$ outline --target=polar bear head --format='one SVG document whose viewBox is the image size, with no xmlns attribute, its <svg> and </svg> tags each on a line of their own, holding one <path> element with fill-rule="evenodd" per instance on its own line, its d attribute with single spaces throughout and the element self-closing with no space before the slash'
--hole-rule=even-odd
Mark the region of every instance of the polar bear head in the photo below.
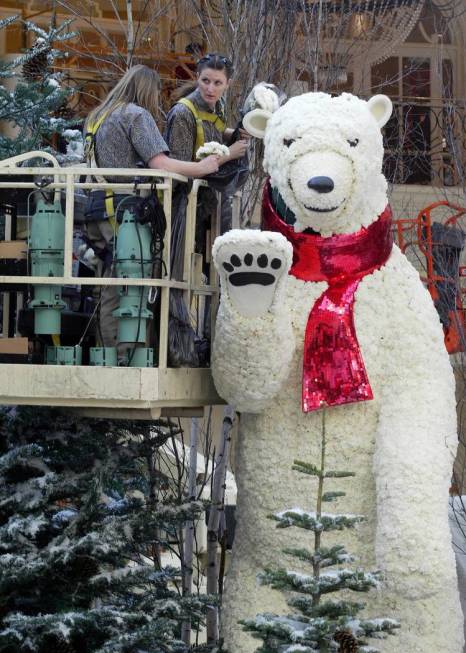
<svg viewBox="0 0 466 653">
<path fill-rule="evenodd" d="M 269 174 L 272 187 L 277 189 L 286 205 L 295 214 L 294 230 L 301 231 L 310 228 L 324 236 L 355 232 L 375 221 L 387 204 L 387 183 L 382 173 L 383 145 L 381 130 L 391 116 L 392 104 L 388 97 L 379 94 L 366 102 L 348 93 L 334 98 L 324 93 L 308 93 L 293 98 L 269 115 L 261 133 L 256 130 L 255 136 L 263 136 L 265 145 L 264 168 Z"/>
</svg>

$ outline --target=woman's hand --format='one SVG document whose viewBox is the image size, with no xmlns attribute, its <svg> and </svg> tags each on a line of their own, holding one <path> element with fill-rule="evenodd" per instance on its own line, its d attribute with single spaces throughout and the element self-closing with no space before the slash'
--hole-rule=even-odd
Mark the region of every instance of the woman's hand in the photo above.
<svg viewBox="0 0 466 653">
<path fill-rule="evenodd" d="M 217 155 L 210 155 L 198 162 L 185 161 L 169 158 L 165 153 L 161 153 L 149 159 L 148 168 L 164 170 L 195 178 L 202 177 L 211 173 L 218 171 L 220 163 L 220 157 Z"/>
<path fill-rule="evenodd" d="M 209 155 L 197 163 L 196 164 L 198 167 L 199 176 L 207 175 L 218 171 L 219 167 L 219 163 L 220 157 L 217 155 Z"/>
<path fill-rule="evenodd" d="M 244 156 L 248 148 L 248 141 L 241 139 L 229 146 L 230 155 L 224 161 L 222 156 L 221 163 L 231 160 L 240 158 Z"/>
</svg>

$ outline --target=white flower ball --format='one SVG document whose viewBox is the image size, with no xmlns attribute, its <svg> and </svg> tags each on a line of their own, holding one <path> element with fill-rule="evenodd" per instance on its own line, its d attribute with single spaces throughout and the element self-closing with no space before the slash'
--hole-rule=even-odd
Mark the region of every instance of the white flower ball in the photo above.
<svg viewBox="0 0 466 653">
<path fill-rule="evenodd" d="M 196 159 L 202 159 L 210 155 L 229 156 L 230 152 L 228 147 L 218 142 L 212 141 L 205 144 L 199 148 L 196 153 Z"/>
</svg>

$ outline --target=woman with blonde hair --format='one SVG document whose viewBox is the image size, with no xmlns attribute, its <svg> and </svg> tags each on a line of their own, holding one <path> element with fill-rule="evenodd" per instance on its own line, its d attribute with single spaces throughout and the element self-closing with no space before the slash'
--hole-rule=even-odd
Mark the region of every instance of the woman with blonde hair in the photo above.
<svg viewBox="0 0 466 653">
<path fill-rule="evenodd" d="M 88 151 L 93 149 L 96 163 L 100 167 L 126 167 L 130 168 L 142 163 L 149 168 L 165 170 L 192 177 L 201 177 L 218 170 L 218 157 L 210 156 L 199 162 L 189 162 L 167 157 L 169 150 L 155 122 L 159 112 L 158 106 L 160 79 L 158 73 L 144 65 L 135 65 L 127 71 L 101 104 L 90 113 L 85 124 L 86 145 Z"/>
<path fill-rule="evenodd" d="M 218 170 L 218 156 L 210 156 L 198 162 L 182 161 L 168 157 L 169 149 L 157 126 L 158 106 L 160 79 L 156 72 L 144 65 L 136 65 L 128 70 L 99 106 L 90 113 L 85 124 L 85 152 L 87 163 L 92 169 L 91 177 L 99 183 L 129 181 L 121 177 L 100 177 L 94 168 L 134 168 L 139 167 L 165 170 L 191 177 L 201 177 Z M 112 274 L 112 244 L 115 233 L 115 215 L 118 205 L 122 204 L 122 209 L 129 208 L 133 200 L 126 195 L 114 194 L 99 190 L 91 192 L 85 214 L 85 227 L 88 241 L 101 263 L 98 272 L 105 277 Z M 107 347 L 115 346 L 117 342 L 117 320 L 111 314 L 118 304 L 118 298 L 115 287 L 110 286 L 102 289 L 100 309 L 100 328 L 102 344 Z"/>
</svg>

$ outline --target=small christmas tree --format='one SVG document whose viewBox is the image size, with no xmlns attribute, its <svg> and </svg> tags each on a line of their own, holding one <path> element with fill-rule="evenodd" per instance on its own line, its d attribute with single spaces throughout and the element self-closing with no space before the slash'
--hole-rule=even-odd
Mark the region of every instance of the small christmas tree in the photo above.
<svg viewBox="0 0 466 653">
<path fill-rule="evenodd" d="M 344 653 L 378 653 L 378 649 L 368 644 L 367 638 L 383 638 L 400 626 L 391 618 L 363 619 L 356 616 L 365 608 L 364 604 L 342 598 L 338 600 L 322 600 L 326 595 L 344 590 L 356 592 L 367 592 L 378 585 L 381 575 L 377 572 L 368 573 L 358 568 L 349 568 L 348 564 L 354 561 L 342 545 L 323 547 L 322 540 L 326 532 L 353 528 L 365 518 L 360 515 L 323 512 L 322 505 L 327 502 L 333 502 L 346 494 L 340 491 L 324 492 L 326 478 L 343 478 L 356 475 L 352 472 L 326 469 L 326 442 L 325 409 L 322 414 L 321 453 L 320 467 L 301 461 L 295 461 L 293 470 L 315 477 L 318 483 L 316 509 L 310 513 L 298 508 L 282 511 L 270 516 L 277 521 L 279 528 L 297 527 L 314 532 L 314 540 L 312 549 L 285 548 L 284 552 L 310 565 L 312 572 L 308 575 L 284 569 L 267 569 L 259 575 L 261 582 L 279 590 L 296 592 L 286 603 L 297 612 L 284 616 L 263 614 L 242 622 L 245 629 L 264 642 L 255 653 L 309 653 L 333 651 Z"/>
<path fill-rule="evenodd" d="M 39 149 L 51 152 L 62 162 L 74 162 L 82 159 L 82 138 L 79 130 L 70 128 L 76 125 L 76 120 L 69 119 L 65 110 L 69 98 L 73 91 L 69 88 L 62 85 L 63 75 L 55 69 L 59 60 L 67 57 L 67 53 L 53 46 L 65 42 L 77 35 L 69 30 L 71 19 L 56 27 L 53 22 L 47 32 L 30 21 L 24 21 L 25 30 L 34 34 L 35 40 L 31 47 L 12 61 L 1 64 L 0 70 L 0 120 L 10 124 L 16 130 L 9 135 L 0 134 L 0 159 L 11 157 L 21 153 Z M 58 153 L 56 145 L 59 137 L 64 138 L 68 143 L 66 155 Z M 0 22 L 0 29 L 4 28 L 19 17 L 11 17 Z M 13 89 L 9 88 L 2 81 L 8 79 L 18 80 Z"/>
<path fill-rule="evenodd" d="M 177 497 L 161 499 L 150 480 L 154 473 L 147 469 L 147 461 L 167 438 L 163 424 L 144 425 L 82 419 L 62 412 L 34 407 L 14 409 L 0 414 L 0 653 L 176 653 L 205 650 L 184 644 L 180 637 L 182 622 L 189 621 L 197 630 L 212 600 L 208 597 L 182 596 L 180 568 L 162 566 L 158 552 L 166 540 L 173 539 L 187 521 L 199 517 L 203 511 L 202 503 Z"/>
</svg>

